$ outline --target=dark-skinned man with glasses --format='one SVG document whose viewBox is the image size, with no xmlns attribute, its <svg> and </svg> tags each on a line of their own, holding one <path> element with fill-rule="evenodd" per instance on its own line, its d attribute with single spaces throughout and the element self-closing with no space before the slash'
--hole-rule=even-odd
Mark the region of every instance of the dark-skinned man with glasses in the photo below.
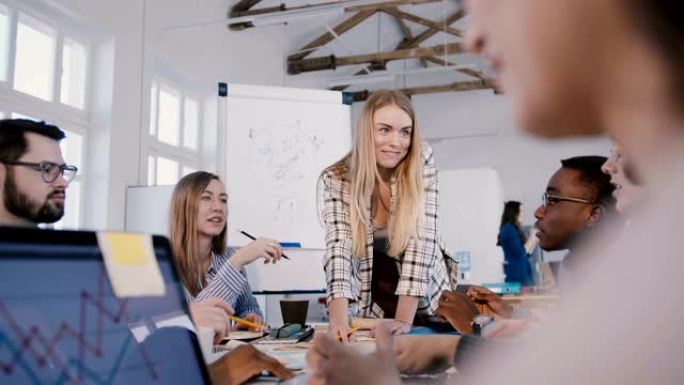
<svg viewBox="0 0 684 385">
<path fill-rule="evenodd" d="M 535 211 L 537 234 L 540 247 L 547 252 L 552 251 L 569 250 L 561 265 L 559 281 L 562 286 L 568 286 L 574 279 L 569 276 L 580 274 L 576 270 L 581 269 L 579 261 L 575 260 L 576 249 L 588 244 L 588 237 L 597 235 L 597 231 L 620 231 L 621 227 L 616 216 L 616 201 L 613 195 L 615 186 L 610 183 L 610 177 L 602 173 L 601 167 L 607 158 L 600 156 L 577 156 L 561 161 L 561 167 L 552 175 L 542 196 L 542 203 Z M 502 301 L 498 295 L 483 287 L 473 286 L 468 289 L 466 296 L 474 302 L 479 312 L 497 318 L 524 318 L 524 314 L 514 312 L 514 308 Z M 442 307 L 442 311 L 451 313 L 451 321 L 456 321 L 461 315 L 450 305 Z"/>
<path fill-rule="evenodd" d="M 594 236 L 603 231 L 620 231 L 621 227 L 616 216 L 616 201 L 613 195 L 615 186 L 610 183 L 610 177 L 602 172 L 601 167 L 607 158 L 600 156 L 577 156 L 561 161 L 561 167 L 552 175 L 542 196 L 542 203 L 535 211 L 537 234 L 540 247 L 547 252 L 551 251 L 568 250 L 560 269 L 558 280 L 561 286 L 566 286 L 577 280 L 573 276 L 580 275 L 581 263 L 575 260 L 576 249 L 588 244 L 588 237 Z M 466 291 L 468 299 L 473 300 L 480 313 L 500 318 L 524 318 L 523 313 L 516 314 L 511 306 L 502 301 L 498 295 L 483 287 L 473 286 Z M 464 317 L 452 305 L 442 306 L 442 312 L 449 313 L 452 323 Z"/>
<path fill-rule="evenodd" d="M 569 250 L 561 266 L 560 279 L 561 285 L 565 285 L 566 281 L 572 281 L 566 276 L 578 268 L 580 264 L 574 257 L 577 248 L 587 244 L 587 238 L 608 227 L 609 219 L 615 219 L 616 204 L 613 192 L 615 187 L 610 182 L 610 178 L 600 170 L 607 158 L 600 156 L 578 156 L 561 161 L 561 168 L 552 175 L 542 196 L 542 203 L 535 212 L 536 224 L 540 246 L 544 251 Z M 616 232 L 622 226 L 611 226 Z"/>
<path fill-rule="evenodd" d="M 53 223 L 61 219 L 64 214 L 67 187 L 78 171 L 77 167 L 65 164 L 59 143 L 65 136 L 64 132 L 54 125 L 23 119 L 0 119 L 0 226 L 35 226 L 41 223 Z"/>
</svg>

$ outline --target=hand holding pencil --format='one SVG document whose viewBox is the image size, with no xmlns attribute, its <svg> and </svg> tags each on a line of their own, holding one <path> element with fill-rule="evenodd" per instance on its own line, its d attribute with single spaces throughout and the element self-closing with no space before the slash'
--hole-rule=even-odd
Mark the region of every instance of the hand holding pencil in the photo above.
<svg viewBox="0 0 684 385">
<path fill-rule="evenodd" d="M 361 329 L 358 327 L 353 327 L 346 332 L 346 340 L 350 340 L 350 337 L 357 331 Z M 343 338 L 341 334 L 338 334 L 337 336 L 337 340 L 341 342 L 343 341 Z"/>
<path fill-rule="evenodd" d="M 263 331 L 266 327 L 260 322 L 262 322 L 261 318 L 256 314 L 252 313 L 248 313 L 244 318 L 240 318 L 232 315 L 228 318 L 238 324 L 247 328 L 251 331 Z"/>
<path fill-rule="evenodd" d="M 245 266 L 259 259 L 264 259 L 264 263 L 277 263 L 283 255 L 282 248 L 276 240 L 267 238 L 259 238 L 238 249 L 233 255 L 230 260 L 235 267 L 240 270 Z"/>
</svg>

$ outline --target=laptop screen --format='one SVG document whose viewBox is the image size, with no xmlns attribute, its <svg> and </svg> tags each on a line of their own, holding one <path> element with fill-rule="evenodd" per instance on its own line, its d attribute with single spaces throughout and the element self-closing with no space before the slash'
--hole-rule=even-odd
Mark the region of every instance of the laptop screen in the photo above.
<svg viewBox="0 0 684 385">
<path fill-rule="evenodd" d="M 173 263 L 168 241 L 162 237 L 154 237 L 154 248 L 166 286 L 165 296 L 119 299 L 113 294 L 94 232 L 82 232 L 0 228 L 0 383 L 23 384 L 131 384 L 135 383 L 194 384 L 210 383 L 195 334 L 187 330 L 192 327 L 182 289 Z"/>
</svg>

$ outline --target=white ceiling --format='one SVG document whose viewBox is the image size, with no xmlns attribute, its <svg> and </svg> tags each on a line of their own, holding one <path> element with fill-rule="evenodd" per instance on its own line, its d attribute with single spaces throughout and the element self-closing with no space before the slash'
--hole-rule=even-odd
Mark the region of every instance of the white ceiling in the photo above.
<svg viewBox="0 0 684 385">
<path fill-rule="evenodd" d="M 404 37 L 395 17 L 379 12 L 323 47 L 308 55 L 307 58 L 331 55 L 345 56 L 393 51 Z M 347 18 L 351 17 L 353 13 L 339 15 L 293 20 L 281 30 L 287 43 L 286 53 L 294 53 L 314 39 Z M 351 85 L 348 90 L 370 89 L 392 87 L 397 88 L 446 84 L 457 81 L 475 80 L 471 77 L 454 71 L 447 72 L 411 74 L 398 77 L 393 81 Z M 435 21 L 441 22 L 459 9 L 456 1 L 446 0 L 427 4 L 402 6 L 401 10 Z M 290 76 L 288 81 L 307 83 L 328 79 L 336 79 L 349 77 L 363 69 L 364 65 L 338 67 L 336 70 L 319 71 Z M 387 71 L 396 72 L 425 68 L 418 59 L 393 61 L 387 64 Z M 485 67 L 479 59 L 469 54 L 449 56 L 445 59 L 460 65 L 468 65 L 482 72 Z M 460 41 L 458 37 L 439 32 L 420 45 L 424 47 Z M 331 1 L 297 0 L 289 0 L 285 2 L 287 7 L 325 3 Z M 406 19 L 405 23 L 415 36 L 428 28 Z M 277 6 L 282 2 L 275 0 L 264 0 L 251 9 Z M 463 29 L 464 19 L 450 26 Z M 273 26 L 255 27 L 264 30 Z M 229 8 L 238 1 L 231 1 Z M 244 32 L 231 32 L 239 35 Z M 430 68 L 437 65 L 429 63 Z"/>
</svg>

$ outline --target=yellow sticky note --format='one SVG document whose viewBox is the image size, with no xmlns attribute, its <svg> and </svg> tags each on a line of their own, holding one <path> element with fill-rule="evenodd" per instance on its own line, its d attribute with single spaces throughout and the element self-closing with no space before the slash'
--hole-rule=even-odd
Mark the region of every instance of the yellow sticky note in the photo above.
<svg viewBox="0 0 684 385">
<path fill-rule="evenodd" d="M 144 245 L 146 239 L 142 234 L 130 233 L 107 233 L 106 237 L 109 244 L 112 256 L 114 262 L 121 265 L 141 265 L 146 264 L 149 258 L 145 253 L 150 253 Z"/>
<path fill-rule="evenodd" d="M 104 264 L 115 296 L 119 298 L 153 296 L 163 296 L 165 292 L 165 284 L 155 255 L 152 238 L 149 234 L 114 232 L 97 232 L 98 244 L 102 253 Z"/>
</svg>

